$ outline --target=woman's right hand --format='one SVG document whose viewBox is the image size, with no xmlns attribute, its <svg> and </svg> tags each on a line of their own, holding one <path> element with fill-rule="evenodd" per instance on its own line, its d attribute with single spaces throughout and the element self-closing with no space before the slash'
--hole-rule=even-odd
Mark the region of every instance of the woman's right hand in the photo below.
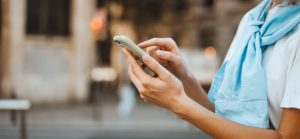
<svg viewBox="0 0 300 139">
<path fill-rule="evenodd" d="M 148 48 L 150 49 L 148 53 L 153 57 L 162 65 L 167 69 L 180 80 L 183 84 L 185 91 L 186 94 L 191 98 L 200 104 L 204 106 L 212 111 L 214 111 L 214 106 L 208 99 L 207 94 L 199 83 L 197 79 L 195 78 L 191 72 L 189 72 L 185 65 L 183 58 L 181 55 L 178 47 L 174 40 L 170 38 L 154 38 L 139 44 L 139 47 L 144 48 Z"/>
<path fill-rule="evenodd" d="M 169 38 L 153 38 L 151 39 L 146 41 L 139 44 L 138 46 L 142 48 L 148 48 L 148 53 L 153 57 L 161 64 L 176 76 L 180 79 L 188 74 L 187 71 L 187 70 L 182 57 L 180 53 L 179 49 L 176 43 L 173 39 Z"/>
</svg>

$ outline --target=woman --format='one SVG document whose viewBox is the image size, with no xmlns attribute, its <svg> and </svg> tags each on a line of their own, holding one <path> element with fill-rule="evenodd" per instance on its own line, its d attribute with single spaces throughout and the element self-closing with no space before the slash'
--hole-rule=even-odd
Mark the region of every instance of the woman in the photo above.
<svg viewBox="0 0 300 139">
<path fill-rule="evenodd" d="M 211 136 L 215 138 L 226 138 L 233 139 L 246 138 L 279 139 L 283 138 L 290 139 L 300 139 L 300 96 L 300 84 L 299 86 L 300 75 L 300 3 L 286 0 L 263 0 L 259 5 L 250 11 L 243 17 L 236 35 L 232 43 L 228 53 L 212 84 L 209 95 L 204 91 L 190 72 L 186 69 L 176 43 L 171 38 L 155 38 L 139 44 L 140 47 L 145 48 L 153 46 L 157 46 L 161 50 L 156 50 L 154 55 L 155 59 L 147 55 L 143 57 L 144 63 L 157 73 L 158 77 L 152 77 L 146 74 L 139 65 L 131 54 L 125 49 L 123 49 L 130 61 L 128 73 L 130 78 L 140 92 L 140 97 L 147 102 L 156 104 L 171 110 L 183 119 L 191 123 Z M 166 61 L 169 64 L 159 64 Z"/>
</svg>

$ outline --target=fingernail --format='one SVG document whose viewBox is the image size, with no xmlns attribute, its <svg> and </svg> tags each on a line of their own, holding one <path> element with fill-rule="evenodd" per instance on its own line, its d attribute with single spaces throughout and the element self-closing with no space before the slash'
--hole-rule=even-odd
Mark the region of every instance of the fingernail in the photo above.
<svg viewBox="0 0 300 139">
<path fill-rule="evenodd" d="M 143 42 L 141 43 L 139 43 L 138 46 L 140 46 L 144 44 Z"/>
<path fill-rule="evenodd" d="M 164 52 L 160 50 L 159 50 L 156 52 L 157 56 L 162 57 L 164 54 Z"/>
</svg>

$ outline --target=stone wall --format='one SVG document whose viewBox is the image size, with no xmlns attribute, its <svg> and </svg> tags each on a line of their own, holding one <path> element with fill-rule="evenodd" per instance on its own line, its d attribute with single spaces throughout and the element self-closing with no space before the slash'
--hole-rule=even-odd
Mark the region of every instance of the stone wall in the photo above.
<svg viewBox="0 0 300 139">
<path fill-rule="evenodd" d="M 14 96 L 18 98 L 26 98 L 30 100 L 34 103 L 43 104 L 51 104 L 73 102 L 80 102 L 85 101 L 88 95 L 88 86 L 90 70 L 92 66 L 93 48 L 92 38 L 90 28 L 90 22 L 95 5 L 96 4 L 94 0 L 71 0 L 71 21 L 70 23 L 71 35 L 66 37 L 54 36 L 49 37 L 41 35 L 27 35 L 25 31 L 26 17 L 26 0 L 3 0 L 3 16 L 2 49 L 5 53 L 5 64 L 4 75 L 2 83 L 3 92 L 2 97 L 7 98 Z"/>
</svg>

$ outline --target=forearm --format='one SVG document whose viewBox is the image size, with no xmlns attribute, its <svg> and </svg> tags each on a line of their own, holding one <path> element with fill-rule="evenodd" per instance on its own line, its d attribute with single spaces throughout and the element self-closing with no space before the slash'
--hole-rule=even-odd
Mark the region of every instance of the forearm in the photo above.
<svg viewBox="0 0 300 139">
<path fill-rule="evenodd" d="M 189 72 L 188 73 L 180 78 L 183 84 L 186 94 L 195 101 L 205 107 L 211 111 L 214 111 L 214 105 L 208 100 L 207 93 L 202 87 L 195 77 Z"/>
<path fill-rule="evenodd" d="M 252 138 L 261 139 L 280 139 L 282 138 L 278 131 L 271 130 L 258 128 L 247 126 L 241 125 L 237 123 L 227 120 L 217 115 L 198 104 L 191 99 L 190 98 L 186 98 L 176 106 L 173 110 L 178 116 L 194 125 L 211 136 L 215 138 L 230 139 L 254 139 Z"/>
</svg>

